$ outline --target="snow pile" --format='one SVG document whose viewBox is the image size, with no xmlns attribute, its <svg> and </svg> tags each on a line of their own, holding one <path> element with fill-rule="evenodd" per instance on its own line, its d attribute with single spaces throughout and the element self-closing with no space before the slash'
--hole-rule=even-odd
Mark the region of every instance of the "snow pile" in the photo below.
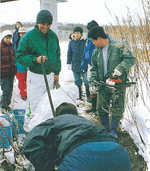
<svg viewBox="0 0 150 171">
<path fill-rule="evenodd" d="M 124 128 L 130 135 L 133 139 L 139 150 L 138 153 L 143 156 L 144 160 L 147 162 L 148 170 L 150 170 L 150 135 L 150 113 L 147 108 L 141 105 L 142 106 L 138 106 L 133 109 L 133 113 L 129 115 L 130 114 L 126 113 L 124 114 L 124 118 L 122 122 L 122 125 Z"/>
<path fill-rule="evenodd" d="M 24 128 L 26 132 L 28 132 L 36 126 L 41 123 L 49 119 L 53 118 L 53 114 L 51 108 L 47 93 L 47 91 L 41 98 L 41 100 L 39 102 L 36 110 L 35 113 L 32 114 L 34 115 L 33 118 L 31 120 L 25 116 L 28 122 L 30 123 L 24 124 Z M 68 85 L 70 86 L 66 86 L 60 87 L 60 88 L 56 90 L 56 89 L 51 90 L 51 95 L 53 103 L 54 109 L 56 112 L 56 108 L 62 104 L 65 103 L 71 104 L 75 106 L 76 106 L 76 104 L 75 100 L 80 97 L 79 96 L 78 94 L 79 94 L 77 86 L 73 85 Z"/>
<path fill-rule="evenodd" d="M 130 97 L 135 95 L 132 94 L 132 92 L 127 92 L 128 94 L 127 99 L 128 101 L 127 106 L 125 110 L 124 117 L 122 121 L 122 125 L 124 128 L 130 135 L 134 142 L 137 146 L 139 150 L 138 153 L 143 156 L 143 157 L 147 164 L 147 171 L 150 171 L 150 92 L 149 88 L 150 78 L 150 68 L 148 64 L 149 63 L 141 63 L 138 65 L 142 68 L 141 72 L 137 73 L 139 74 L 139 79 L 135 82 L 137 82 L 135 89 L 136 87 L 138 95 L 135 99 L 135 97 Z M 143 74 L 146 73 L 147 73 L 147 77 Z M 142 79 L 142 83 L 141 81 Z"/>
</svg>

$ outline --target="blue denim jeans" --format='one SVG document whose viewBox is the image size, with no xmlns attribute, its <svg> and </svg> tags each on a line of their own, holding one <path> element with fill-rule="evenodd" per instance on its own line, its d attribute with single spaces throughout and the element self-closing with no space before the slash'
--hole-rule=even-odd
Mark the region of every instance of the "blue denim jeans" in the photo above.
<svg viewBox="0 0 150 171">
<path fill-rule="evenodd" d="M 80 146 L 70 152 L 69 154 L 65 155 L 65 156 L 61 164 L 59 165 L 58 170 L 59 171 L 121 171 L 130 171 L 131 169 L 131 164 L 129 154 L 127 150 L 117 143 L 108 141 L 104 141 L 106 142 L 97 142 L 87 143 Z"/>
<path fill-rule="evenodd" d="M 74 77 L 74 81 L 75 85 L 80 86 L 82 85 L 82 81 L 81 76 L 83 79 L 84 85 L 87 86 L 88 86 L 87 74 L 87 70 L 86 72 L 82 73 L 84 72 L 73 72 Z"/>
</svg>

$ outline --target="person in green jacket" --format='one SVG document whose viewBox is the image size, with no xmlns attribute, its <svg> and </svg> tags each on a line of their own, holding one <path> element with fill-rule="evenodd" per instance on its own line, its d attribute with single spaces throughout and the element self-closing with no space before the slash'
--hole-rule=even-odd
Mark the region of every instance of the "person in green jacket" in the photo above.
<svg viewBox="0 0 150 171">
<path fill-rule="evenodd" d="M 110 132 L 113 136 L 117 138 L 117 134 L 116 133 L 119 122 L 121 120 L 124 109 L 125 92 L 125 88 L 119 89 L 115 89 L 111 87 L 111 86 L 116 84 L 109 78 L 119 78 L 122 82 L 126 82 L 128 73 L 130 69 L 133 65 L 135 61 L 135 57 L 129 47 L 123 42 L 115 40 L 112 39 L 107 37 L 102 27 L 98 26 L 94 26 L 94 27 L 90 29 L 88 33 L 88 37 L 90 37 L 97 48 L 95 50 L 92 56 L 92 65 L 90 81 L 90 90 L 91 92 L 95 92 L 97 88 L 96 86 L 97 84 L 95 81 L 99 82 L 102 81 L 110 85 L 110 87 L 102 87 L 98 86 L 98 94 L 97 107 L 98 113 L 100 117 L 102 125 L 104 126 L 106 130 L 110 131 Z M 111 122 L 111 124 L 109 116 L 112 115 Z M 117 93 L 116 97 L 114 94 Z M 113 104 L 111 103 L 112 101 L 113 99 Z M 109 125 L 110 123 L 110 127 L 109 129 Z"/>
<path fill-rule="evenodd" d="M 30 131 L 25 140 L 23 152 L 28 160 L 32 163 L 35 168 L 35 171 L 55 171 L 57 165 L 57 171 L 121 171 L 131 171 L 131 162 L 129 154 L 127 149 L 123 148 L 120 144 L 117 143 L 116 139 L 107 132 L 102 126 L 98 126 L 90 121 L 80 116 L 74 115 L 64 110 L 61 115 L 45 121 L 35 127 Z"/>
<path fill-rule="evenodd" d="M 26 33 L 22 38 L 19 43 L 18 48 L 16 54 L 17 62 L 29 68 L 29 70 L 27 76 L 27 91 L 29 103 L 28 115 L 32 116 L 32 113 L 34 116 L 34 111 L 35 111 L 39 101 L 42 96 L 46 91 L 46 89 L 41 63 L 43 61 L 44 68 L 45 70 L 49 85 L 49 88 L 52 89 L 54 84 L 54 81 L 59 82 L 59 73 L 61 69 L 60 51 L 59 42 L 58 38 L 55 32 L 54 32 L 50 29 L 52 24 L 53 18 L 52 14 L 47 10 L 42 10 L 37 14 L 36 23 L 37 23 L 34 28 Z"/>
</svg>

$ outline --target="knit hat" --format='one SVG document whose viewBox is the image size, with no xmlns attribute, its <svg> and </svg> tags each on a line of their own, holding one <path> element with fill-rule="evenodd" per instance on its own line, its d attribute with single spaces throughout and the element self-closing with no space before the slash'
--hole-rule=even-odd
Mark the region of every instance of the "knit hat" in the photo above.
<svg viewBox="0 0 150 171">
<path fill-rule="evenodd" d="M 37 15 L 36 21 L 37 25 L 39 23 L 43 23 L 52 24 L 53 18 L 52 14 L 47 10 L 41 10 Z"/>
<path fill-rule="evenodd" d="M 89 30 L 94 26 L 98 26 L 98 23 L 94 20 L 93 20 L 87 24 L 87 29 Z"/>
<path fill-rule="evenodd" d="M 105 35 L 107 34 L 105 33 L 103 28 L 100 26 L 94 26 L 89 30 L 88 35 L 88 37 L 94 39 L 95 40 L 99 39 L 97 38 L 100 37 L 104 39 L 109 38 Z"/>
<path fill-rule="evenodd" d="M 74 31 L 72 32 L 80 32 L 82 34 L 83 33 L 83 29 L 80 27 L 75 27 Z"/>
<path fill-rule="evenodd" d="M 26 33 L 27 31 L 25 27 L 20 27 L 18 33 Z"/>
<path fill-rule="evenodd" d="M 12 36 L 12 35 L 11 31 L 7 30 L 6 30 L 2 32 L 1 37 L 1 41 L 4 37 L 8 36 Z"/>
</svg>

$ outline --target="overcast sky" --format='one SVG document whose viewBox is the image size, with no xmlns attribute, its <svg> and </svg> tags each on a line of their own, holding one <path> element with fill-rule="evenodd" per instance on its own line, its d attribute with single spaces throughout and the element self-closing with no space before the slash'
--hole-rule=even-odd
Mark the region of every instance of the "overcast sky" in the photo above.
<svg viewBox="0 0 150 171">
<path fill-rule="evenodd" d="M 140 0 L 68 0 L 68 2 L 66 3 L 62 3 L 58 4 L 58 21 L 61 22 L 71 22 L 87 24 L 90 21 L 94 19 L 95 20 L 101 25 L 109 24 L 110 23 L 114 23 L 113 17 L 110 14 L 108 10 L 109 9 L 113 16 L 114 16 L 115 13 L 119 18 L 126 17 L 128 12 L 127 7 L 128 7 L 131 12 L 131 15 L 134 16 L 139 12 L 141 11 Z M 108 8 L 107 10 L 106 5 Z"/>
<path fill-rule="evenodd" d="M 127 17 L 127 13 L 128 13 L 127 7 L 128 7 L 133 17 L 139 12 L 141 16 L 141 7 L 140 2 L 143 0 L 68 0 L 68 2 L 62 3 L 58 3 L 58 22 L 77 23 L 86 24 L 90 21 L 94 19 L 95 20 L 101 25 L 109 24 L 110 23 L 115 24 L 115 20 L 113 20 L 113 17 L 109 14 L 108 10 L 105 5 L 105 3 L 113 15 L 116 14 L 118 18 Z M 40 9 L 39 2 L 39 0 L 18 0 L 20 1 L 13 2 L 1 3 L 0 6 L 0 23 L 3 23 L 12 24 L 19 20 L 19 21 L 26 22 L 34 21 L 36 20 L 36 16 Z"/>
</svg>

